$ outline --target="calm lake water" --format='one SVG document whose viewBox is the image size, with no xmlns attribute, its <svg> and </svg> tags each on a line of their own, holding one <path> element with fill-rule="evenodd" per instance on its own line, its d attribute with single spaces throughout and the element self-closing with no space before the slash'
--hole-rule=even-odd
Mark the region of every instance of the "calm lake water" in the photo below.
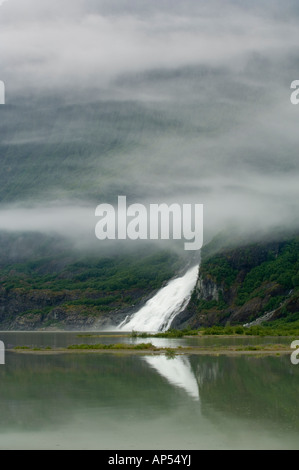
<svg viewBox="0 0 299 470">
<path fill-rule="evenodd" d="M 152 356 L 101 354 L 73 354 L 41 355 L 17 354 L 7 349 L 6 354 L 6 364 L 0 366 L 0 449 L 109 449 L 113 450 L 136 449 L 299 449 L 299 367 L 291 364 L 289 355 L 266 357 L 243 356 L 239 357 L 217 356 L 179 356 L 168 360 L 164 355 Z M 133 341 L 131 338 L 78 338 L 77 333 L 11 333 L 0 333 L 0 338 L 9 349 L 17 345 L 58 347 L 76 343 Z M 165 345 L 185 345 L 190 340 L 174 340 Z M 204 338 L 214 344 L 218 339 Z"/>
</svg>

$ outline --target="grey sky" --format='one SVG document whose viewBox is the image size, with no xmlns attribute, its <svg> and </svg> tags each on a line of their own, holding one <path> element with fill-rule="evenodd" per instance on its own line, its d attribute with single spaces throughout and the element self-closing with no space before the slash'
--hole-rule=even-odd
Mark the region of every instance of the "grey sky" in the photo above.
<svg viewBox="0 0 299 470">
<path fill-rule="evenodd" d="M 111 125 L 101 107 L 101 103 L 112 102 L 129 107 L 130 112 L 115 115 L 115 139 L 128 140 L 106 158 L 95 153 L 91 159 L 73 162 L 78 173 L 91 170 L 95 187 L 97 183 L 111 196 L 128 192 L 140 202 L 160 199 L 164 202 L 187 200 L 205 204 L 206 224 L 208 231 L 215 232 L 228 222 L 236 222 L 249 229 L 254 227 L 269 228 L 277 224 L 292 226 L 298 224 L 299 176 L 298 158 L 299 138 L 299 107 L 290 104 L 290 83 L 299 77 L 299 2 L 229 0 L 207 1 L 139 0 L 9 0 L 2 5 L 0 12 L 0 79 L 5 80 L 8 105 L 17 106 L 27 96 L 37 101 L 32 106 L 40 107 L 40 101 L 54 94 L 66 105 L 90 102 L 99 103 L 99 121 L 108 133 Z M 73 141 L 90 142 L 89 130 L 92 126 L 82 114 L 70 123 L 62 119 L 48 134 L 46 126 L 29 127 L 21 119 L 13 131 L 6 133 L 2 143 L 12 149 L 30 143 Z M 60 209 L 65 199 L 68 205 L 73 196 L 61 183 L 38 195 L 40 208 L 58 200 Z M 9 226 L 9 217 L 13 217 L 16 201 L 9 211 L 5 205 L 0 227 Z M 80 187 L 74 206 L 91 208 Z M 61 225 L 61 209 L 57 217 L 57 230 Z M 27 228 L 25 213 L 22 227 Z M 135 122 L 139 115 L 143 126 Z"/>
<path fill-rule="evenodd" d="M 244 6 L 247 2 L 218 1 L 208 3 L 196 0 L 187 2 L 117 1 L 97 1 L 65 0 L 61 2 L 57 0 L 9 0 L 1 10 L 1 57 L 2 71 L 12 86 L 58 86 L 82 83 L 90 85 L 105 85 L 122 74 L 138 73 L 155 69 L 172 70 L 176 67 L 206 65 L 227 68 L 236 73 L 245 68 L 250 53 L 264 54 L 268 60 L 275 61 L 297 51 L 298 37 L 298 23 L 295 9 L 284 5 L 280 7 L 282 15 L 278 15 L 279 7 L 273 2 L 274 7 L 269 7 L 269 2 L 251 2 L 252 7 Z"/>
</svg>

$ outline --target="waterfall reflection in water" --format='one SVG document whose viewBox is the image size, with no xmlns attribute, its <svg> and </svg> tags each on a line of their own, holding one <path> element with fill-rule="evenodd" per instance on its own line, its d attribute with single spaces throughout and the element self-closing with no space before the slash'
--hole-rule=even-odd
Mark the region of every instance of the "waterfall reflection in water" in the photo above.
<svg viewBox="0 0 299 470">
<path fill-rule="evenodd" d="M 163 355 L 157 356 L 148 356 L 143 359 L 153 368 L 156 369 L 161 376 L 166 378 L 170 384 L 181 388 L 185 390 L 189 396 L 198 401 L 200 400 L 198 385 L 196 378 L 192 370 L 188 357 L 184 356 L 175 357 L 170 359 Z"/>
</svg>

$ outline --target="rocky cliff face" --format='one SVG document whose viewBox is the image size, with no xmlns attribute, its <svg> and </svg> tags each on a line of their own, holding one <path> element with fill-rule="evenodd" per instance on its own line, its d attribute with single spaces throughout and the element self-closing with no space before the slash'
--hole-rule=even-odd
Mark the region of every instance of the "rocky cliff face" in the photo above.
<svg viewBox="0 0 299 470">
<path fill-rule="evenodd" d="M 198 300 L 203 299 L 201 300 L 210 301 L 214 301 L 218 302 L 219 300 L 220 295 L 222 295 L 224 290 L 222 286 L 217 284 L 211 277 L 206 277 L 202 275 L 200 275 L 195 288 L 196 296 Z"/>
<path fill-rule="evenodd" d="M 226 250 L 205 258 L 202 263 L 199 273 L 199 277 L 189 305 L 183 315 L 176 319 L 176 326 L 188 326 L 195 328 L 206 326 L 244 323 L 249 323 L 267 314 L 266 320 L 275 319 L 299 311 L 299 295 L 298 291 L 299 279 L 298 275 L 299 263 L 299 243 L 298 238 L 277 242 L 254 244 Z"/>
<path fill-rule="evenodd" d="M 13 289 L 7 292 L 3 287 L 0 291 L 0 321 L 1 329 L 6 330 L 30 330 L 56 328 L 67 329 L 91 329 L 116 325 L 122 321 L 127 313 L 132 310 L 133 307 L 122 308 L 116 305 L 111 306 L 111 311 L 100 311 L 97 307 L 74 304 L 83 294 L 78 292 L 56 292 L 41 290 L 31 290 L 27 292 L 21 289 Z M 131 294 L 136 296 L 136 301 L 140 301 L 144 292 L 139 291 Z"/>
</svg>

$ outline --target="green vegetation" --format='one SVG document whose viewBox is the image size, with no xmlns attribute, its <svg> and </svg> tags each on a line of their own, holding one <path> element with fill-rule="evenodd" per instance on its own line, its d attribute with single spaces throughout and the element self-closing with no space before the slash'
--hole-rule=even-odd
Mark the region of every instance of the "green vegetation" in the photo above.
<svg viewBox="0 0 299 470">
<path fill-rule="evenodd" d="M 170 329 L 165 332 L 161 332 L 153 334 L 148 333 L 144 332 L 140 333 L 133 331 L 132 330 L 131 337 L 134 338 L 138 338 L 136 337 L 143 338 L 181 338 L 185 336 L 193 336 L 198 334 L 198 330 L 192 330 L 187 328 L 182 330 L 174 329 Z"/>
<path fill-rule="evenodd" d="M 167 358 L 168 359 L 172 359 L 176 357 L 176 350 L 172 348 L 166 348 L 165 351 L 165 355 Z"/>
<path fill-rule="evenodd" d="M 194 314 L 189 320 L 192 327 L 197 328 L 201 326 L 210 327 L 221 325 L 223 328 L 228 322 L 234 325 L 252 322 L 266 313 L 275 311 L 275 318 L 283 318 L 288 316 L 290 322 L 294 321 L 294 317 L 299 310 L 299 238 L 297 234 L 289 238 L 283 237 L 276 241 L 266 241 L 249 245 L 241 244 L 233 248 L 227 246 L 224 250 L 218 247 L 218 251 L 215 255 L 215 248 L 207 246 L 204 250 L 203 260 L 199 273 L 201 281 L 200 287 L 193 292 L 190 303 L 189 309 Z M 272 334 L 282 334 L 281 330 L 282 324 L 278 324 Z M 290 325 L 282 330 L 291 330 Z M 222 334 L 231 334 L 229 329 Z M 240 329 L 234 334 L 243 334 Z M 246 334 L 251 334 L 251 330 L 247 330 Z M 293 324 L 292 333 L 296 329 Z M 219 334 L 219 330 L 211 330 Z M 263 334 L 261 329 L 257 334 Z"/>
<path fill-rule="evenodd" d="M 128 301 L 133 300 L 129 296 L 125 300 L 123 292 L 132 289 L 154 289 L 159 288 L 162 282 L 172 277 L 180 265 L 179 257 L 173 253 L 164 251 L 145 254 L 138 252 L 128 255 L 123 254 L 109 257 L 103 257 L 87 256 L 78 261 L 72 260 L 68 263 L 69 254 L 65 252 L 65 266 L 59 267 L 62 263 L 58 259 L 45 257 L 38 260 L 9 264 L 2 268 L 0 278 L 2 287 L 8 292 L 13 289 L 21 289 L 25 291 L 31 289 L 40 290 L 44 289 L 59 292 L 67 290 L 82 291 L 80 298 L 72 300 L 72 304 L 92 306 L 102 306 L 117 302 L 121 299 Z M 110 296 L 95 297 L 91 295 L 95 290 Z"/>
<path fill-rule="evenodd" d="M 7 329 L 12 323 L 14 328 L 18 329 L 18 324 L 13 324 L 15 319 L 30 329 L 39 326 L 67 325 L 69 317 L 75 325 L 77 317 L 83 322 L 89 317 L 97 317 L 130 308 L 157 289 L 166 281 L 170 279 L 186 261 L 174 252 L 161 250 L 157 252 L 152 246 L 132 252 L 111 254 L 107 256 L 74 252 L 63 250 L 59 255 L 47 256 L 39 256 L 39 243 L 36 248 L 39 257 L 30 256 L 30 260 L 22 260 L 11 262 L 4 262 L 5 253 L 0 251 L 0 301 L 5 308 L 5 314 L 2 318 L 2 326 Z"/>
<path fill-rule="evenodd" d="M 216 310 L 220 311 L 226 309 L 229 305 L 224 301 L 222 292 L 220 290 L 218 296 L 218 300 L 207 300 L 201 299 L 197 302 L 197 306 L 198 310 Z"/>
<path fill-rule="evenodd" d="M 210 335 L 221 336 L 223 335 L 228 336 L 242 335 L 251 336 L 299 336 L 299 312 L 298 314 L 293 316 L 298 319 L 297 321 L 288 322 L 284 319 L 281 319 L 274 322 L 264 322 L 263 324 L 249 327 L 243 327 L 242 325 L 228 326 L 215 325 L 211 327 L 195 329 L 193 330 L 188 329 L 178 330 L 173 329 L 160 333 L 152 334 L 144 332 L 140 333 L 136 332 L 131 332 L 134 334 L 133 338 L 182 338 L 188 336 L 212 336 Z"/>
<path fill-rule="evenodd" d="M 216 280 L 217 284 L 223 284 L 227 287 L 230 287 L 235 280 L 238 273 L 238 270 L 232 266 L 229 262 L 227 258 L 221 255 L 217 255 L 203 262 L 201 266 L 200 271 L 202 275 L 208 275 L 212 277 L 212 278 Z"/>
<path fill-rule="evenodd" d="M 52 350 L 52 347 L 49 346 L 45 347 L 37 347 L 21 346 L 17 346 L 13 349 L 18 350 L 26 350 L 39 351 L 43 351 Z"/>
<path fill-rule="evenodd" d="M 279 352 L 289 352 L 290 348 L 289 344 L 264 344 L 230 345 L 232 344 L 225 345 L 221 344 L 217 345 L 214 344 L 209 346 L 203 345 L 199 345 L 190 347 L 159 347 L 155 346 L 151 343 L 130 344 L 122 343 L 116 343 L 114 344 L 74 344 L 64 348 L 37 347 L 19 346 L 14 348 L 15 352 L 33 353 L 36 352 L 46 353 L 48 351 L 52 353 L 75 352 L 90 351 L 88 352 L 104 351 L 119 352 L 123 353 L 127 352 L 144 353 L 148 354 L 152 353 L 159 354 L 164 354 L 167 359 L 171 359 L 175 358 L 177 354 L 202 354 L 206 355 L 211 354 L 232 354 L 240 352 L 250 352 L 259 351 L 269 354 L 273 354 Z"/>
<path fill-rule="evenodd" d="M 69 350 L 125 350 L 142 351 L 146 350 L 151 351 L 159 351 L 164 352 L 168 358 L 173 358 L 176 354 L 176 349 L 170 348 L 157 347 L 150 343 L 129 344 L 125 343 L 114 343 L 110 344 L 87 344 L 71 345 L 66 348 Z"/>
<path fill-rule="evenodd" d="M 279 351 L 289 350 L 289 346 L 284 344 L 279 344 L 275 343 L 277 344 L 257 345 L 251 345 L 234 348 L 235 351 L 242 351 L 246 352 L 247 351 L 271 351 L 273 352 L 278 350 Z M 275 354 L 278 355 L 280 354 Z"/>
<path fill-rule="evenodd" d="M 245 277 L 240 288 L 238 289 L 238 293 L 236 301 L 237 305 L 242 305 L 256 295 L 263 295 L 263 283 L 268 282 L 274 283 L 286 289 L 291 289 L 298 288 L 299 284 L 299 240 L 297 237 L 296 239 L 286 242 L 279 252 L 280 253 L 274 253 L 271 249 L 268 253 L 267 260 L 250 270 Z M 278 295 L 270 299 L 268 304 L 264 307 L 264 311 L 269 311 L 278 307 L 280 303 L 284 300 L 285 296 Z"/>
<path fill-rule="evenodd" d="M 152 343 L 142 343 L 135 345 L 123 343 L 117 343 L 113 344 L 87 344 L 71 345 L 66 349 L 75 350 L 155 350 L 160 349 L 155 347 Z"/>
<path fill-rule="evenodd" d="M 238 326 L 230 327 L 214 326 L 207 328 L 201 329 L 200 332 L 203 335 L 235 335 L 258 336 L 299 336 L 299 322 L 293 324 L 277 326 L 277 324 L 265 323 L 262 325 L 253 326 L 249 327 Z"/>
</svg>

